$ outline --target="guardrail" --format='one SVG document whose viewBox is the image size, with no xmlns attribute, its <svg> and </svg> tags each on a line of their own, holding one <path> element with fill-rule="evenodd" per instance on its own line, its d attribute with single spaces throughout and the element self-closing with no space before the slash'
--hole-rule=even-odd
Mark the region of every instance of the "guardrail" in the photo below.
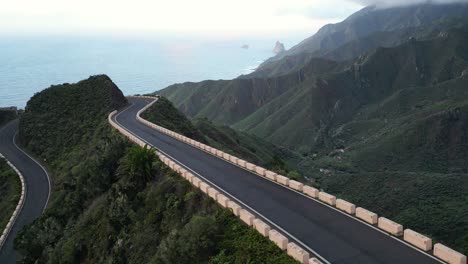
<svg viewBox="0 0 468 264">
<path fill-rule="evenodd" d="M 21 195 L 17 205 L 14 211 L 0 237 L 0 250 L 1 250 L 7 238 L 17 219 L 17 218 L 23 207 L 25 202 L 26 192 L 26 187 L 25 183 L 24 178 L 20 171 L 9 161 L 0 153 L 0 158 L 2 158 L 6 160 L 8 165 L 14 170 L 20 179 L 21 183 Z"/>
<path fill-rule="evenodd" d="M 226 161 L 234 164 L 252 173 L 278 183 L 297 192 L 299 192 L 330 207 L 334 208 L 360 221 L 376 228 L 403 241 L 424 252 L 429 253 L 433 249 L 432 255 L 450 264 L 466 264 L 467 260 L 466 256 L 441 244 L 436 244 L 433 248 L 431 239 L 410 229 L 404 230 L 402 225 L 383 217 L 379 217 L 377 214 L 366 209 L 362 208 L 342 199 L 337 199 L 333 195 L 320 191 L 313 187 L 308 186 L 251 163 L 217 149 L 201 143 L 143 119 L 140 115 L 157 101 L 158 97 L 150 97 L 146 96 L 142 97 L 135 96 L 132 98 L 137 98 L 154 99 L 151 103 L 147 105 L 138 112 L 136 117 L 138 121 L 145 125 L 197 148 Z M 258 219 L 246 217 L 244 212 L 241 220 L 252 226 L 263 235 L 268 234 L 269 239 L 295 259 L 304 264 L 312 263 L 316 264 L 321 262 L 316 258 L 309 258 L 309 254 L 297 245 L 293 243 L 288 243 L 288 239 L 277 231 L 264 223 L 258 229 L 253 223 Z M 203 184 L 204 192 L 208 194 L 208 190 L 204 182 L 182 168 L 160 153 L 158 154 L 163 162 L 172 166 L 173 170 L 180 170 L 185 174 L 180 174 L 198 188 Z M 224 207 L 230 208 L 236 216 L 240 216 L 243 209 L 236 203 L 223 196 L 218 195 L 211 197 Z M 111 122 L 119 131 L 141 146 L 145 146 L 144 142 L 134 136 Z M 112 121 L 111 116 L 115 111 L 109 116 L 109 120 Z M 164 161 L 161 157 L 165 157 Z M 188 172 L 189 176 L 185 176 Z"/>
</svg>

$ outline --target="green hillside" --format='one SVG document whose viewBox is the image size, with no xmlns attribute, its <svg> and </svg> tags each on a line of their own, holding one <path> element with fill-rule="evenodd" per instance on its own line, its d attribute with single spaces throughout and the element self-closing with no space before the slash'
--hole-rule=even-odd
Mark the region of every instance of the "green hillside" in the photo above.
<svg viewBox="0 0 468 264">
<path fill-rule="evenodd" d="M 28 102 L 25 113 L 20 120 L 21 143 L 47 166 L 52 178 L 52 195 L 47 209 L 43 215 L 32 224 L 24 228 L 15 240 L 15 246 L 24 257 L 22 263 L 222 263 L 296 263 L 273 244 L 217 204 L 159 161 L 152 150 L 134 146 L 108 124 L 107 117 L 111 110 L 126 106 L 126 100 L 120 91 L 107 76 L 96 76 L 78 83 L 55 86 L 38 93 Z"/>
<path fill-rule="evenodd" d="M 293 73 L 287 75 L 270 78 L 239 79 L 235 79 L 231 81 L 206 81 L 199 83 L 192 83 L 176 84 L 157 92 L 157 94 L 165 96 L 175 104 L 175 106 L 188 116 L 192 118 L 207 118 L 217 124 L 226 125 L 231 125 L 242 120 L 250 115 L 276 98 L 288 92 L 293 87 L 316 75 L 333 72 L 338 72 L 344 69 L 347 64 L 320 59 L 312 59 L 308 65 Z"/>
<path fill-rule="evenodd" d="M 280 55 L 270 58 L 260 65 L 258 70 L 251 75 L 257 77 L 268 76 L 271 69 L 285 73 L 289 72 L 289 68 L 280 68 L 273 66 L 287 58 L 294 58 L 296 64 L 304 65 L 308 60 L 299 59 L 307 54 L 313 54 L 313 57 L 333 58 L 339 60 L 355 58 L 363 52 L 371 51 L 379 46 L 390 47 L 401 43 L 411 37 L 419 37 L 424 31 L 432 28 L 447 29 L 444 25 L 454 25 L 461 21 L 467 22 L 468 8 L 467 3 L 451 3 L 439 4 L 429 2 L 413 5 L 382 8 L 375 6 L 368 6 L 353 14 L 343 21 L 338 23 L 325 25 L 316 33 Z M 374 34 L 380 35 L 377 39 Z M 411 28 L 417 29 L 411 32 Z"/>
<path fill-rule="evenodd" d="M 242 158 L 251 162 L 262 165 L 286 175 L 297 175 L 297 173 L 289 169 L 294 166 L 300 161 L 300 157 L 296 154 L 283 148 L 279 148 L 274 145 L 255 136 L 236 131 L 229 127 L 215 125 L 206 119 L 195 119 L 192 121 L 187 118 L 164 97 L 160 97 L 160 99 L 151 107 L 142 114 L 144 118 L 154 123 L 219 149 Z"/>
<path fill-rule="evenodd" d="M 467 254 L 468 212 L 467 202 L 468 142 L 468 109 L 466 88 L 468 84 L 468 26 L 458 27 L 426 35 L 419 40 L 413 38 L 398 46 L 389 48 L 379 48 L 352 61 L 336 62 L 321 60 L 322 68 L 314 58 L 309 65 L 281 78 L 296 76 L 296 81 L 288 84 L 282 93 L 261 104 L 251 113 L 242 117 L 236 122 L 221 117 L 231 115 L 230 108 L 221 107 L 209 110 L 216 115 L 205 115 L 208 119 L 220 124 L 228 124 L 236 130 L 252 134 L 284 148 L 302 153 L 303 160 L 295 168 L 321 188 L 364 206 L 380 214 L 397 220 L 406 226 L 420 231 Z M 182 104 L 173 96 L 179 88 L 173 86 L 161 92 L 182 109 L 192 98 L 187 96 Z M 228 100 L 238 102 L 240 109 L 243 101 L 233 96 L 238 91 L 230 91 L 230 97 L 209 97 L 213 105 Z M 220 84 L 211 84 L 212 91 L 233 88 Z M 203 92 L 185 85 L 184 90 L 203 96 Z M 204 116 L 203 108 L 193 116 L 200 118 Z M 324 70 L 307 71 L 311 64 L 317 69 Z M 278 77 L 266 79 L 271 81 Z"/>
<path fill-rule="evenodd" d="M 16 112 L 14 111 L 0 109 L 0 127 L 1 127 L 5 124 L 12 120 L 14 120 L 17 116 Z"/>
<path fill-rule="evenodd" d="M 15 172 L 7 163 L 5 159 L 0 158 L 0 230 L 4 230 L 9 220 L 17 205 L 21 195 L 21 185 L 20 180 L 18 176 Z"/>
</svg>

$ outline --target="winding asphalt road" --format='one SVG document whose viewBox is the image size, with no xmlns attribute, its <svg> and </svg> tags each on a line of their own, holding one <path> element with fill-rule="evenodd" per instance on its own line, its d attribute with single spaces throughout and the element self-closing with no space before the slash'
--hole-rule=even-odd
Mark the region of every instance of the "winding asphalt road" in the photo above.
<svg viewBox="0 0 468 264">
<path fill-rule="evenodd" d="M 41 166 L 17 146 L 15 142 L 15 136 L 18 130 L 18 120 L 14 120 L 0 128 L 0 152 L 22 173 L 25 180 L 26 190 L 26 197 L 24 206 L 17 219 L 3 247 L 0 251 L 0 263 L 4 264 L 16 263 L 20 255 L 13 249 L 13 242 L 19 230 L 24 226 L 32 222 L 41 215 L 47 205 L 50 185 L 47 173 Z"/>
<path fill-rule="evenodd" d="M 317 254 L 326 263 L 354 263 L 425 264 L 442 263 L 432 257 L 379 230 L 319 202 L 264 178 L 255 175 L 241 168 L 139 123 L 136 118 L 137 112 L 151 101 L 147 99 L 132 99 L 130 107 L 121 111 L 114 117 L 115 121 L 130 132 L 167 155 L 186 168 L 237 201 L 275 228 L 306 249 Z"/>
</svg>

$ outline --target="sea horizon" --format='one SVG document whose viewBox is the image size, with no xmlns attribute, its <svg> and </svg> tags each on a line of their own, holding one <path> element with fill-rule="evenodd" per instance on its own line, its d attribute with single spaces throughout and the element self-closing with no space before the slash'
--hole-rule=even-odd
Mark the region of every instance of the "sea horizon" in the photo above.
<svg viewBox="0 0 468 264">
<path fill-rule="evenodd" d="M 289 48 L 300 40 L 303 36 L 290 36 L 285 39 L 261 36 L 257 38 L 251 37 L 222 37 L 218 39 L 214 37 L 173 35 L 109 36 L 81 36 L 61 35 L 42 36 L 34 35 L 4 35 L 0 44 L 0 59 L 3 63 L 0 67 L 0 107 L 14 106 L 24 108 L 29 98 L 36 93 L 53 85 L 65 83 L 74 83 L 94 75 L 107 74 L 126 95 L 154 92 L 176 83 L 195 82 L 206 80 L 232 79 L 251 72 L 265 60 L 275 55 L 272 51 L 277 40 L 281 41 Z M 248 50 L 241 47 L 248 44 Z"/>
</svg>

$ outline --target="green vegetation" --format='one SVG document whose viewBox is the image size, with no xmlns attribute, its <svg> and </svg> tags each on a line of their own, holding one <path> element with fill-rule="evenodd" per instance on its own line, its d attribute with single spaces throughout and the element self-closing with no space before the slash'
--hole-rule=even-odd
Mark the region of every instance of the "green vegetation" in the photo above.
<svg viewBox="0 0 468 264">
<path fill-rule="evenodd" d="M 0 127 L 1 127 L 5 124 L 12 120 L 14 120 L 17 116 L 16 111 L 4 110 L 0 109 Z"/>
<path fill-rule="evenodd" d="M 291 164 L 291 168 L 299 171 L 316 186 L 363 206 L 379 214 L 399 221 L 406 226 L 431 236 L 436 240 L 468 255 L 468 202 L 468 121 L 468 94 L 466 88 L 468 84 L 468 25 L 459 26 L 466 20 L 461 19 L 430 26 L 420 39 L 411 38 L 402 44 L 391 48 L 379 48 L 350 61 L 334 62 L 316 58 L 308 60 L 306 65 L 297 69 L 292 60 L 293 73 L 261 79 L 242 79 L 244 86 L 235 84 L 241 80 L 174 85 L 161 92 L 183 112 L 196 119 L 206 117 L 215 124 L 226 124 L 240 133 L 249 133 L 275 144 L 302 154 L 302 161 Z M 395 40 L 394 35 L 405 36 L 404 32 L 380 32 L 367 37 L 381 41 L 380 34 Z M 362 45 L 367 39 L 359 39 Z M 201 98 L 207 102 L 199 104 Z M 245 107 L 249 111 L 240 111 Z"/>
<path fill-rule="evenodd" d="M 142 114 L 142 117 L 154 123 L 219 149 L 270 169 L 282 174 L 291 176 L 297 179 L 303 179 L 298 173 L 290 170 L 290 168 L 299 161 L 299 157 L 294 153 L 285 149 L 280 148 L 257 137 L 244 133 L 236 131 L 226 126 L 216 126 L 205 118 L 201 119 L 190 120 L 182 113 L 172 105 L 172 103 L 164 97 L 161 97 L 155 104 Z"/>
<path fill-rule="evenodd" d="M 246 263 L 250 261 L 258 263 L 296 263 L 273 244 L 251 229 L 247 228 L 229 212 L 221 208 L 213 201 L 164 165 L 158 160 L 154 160 L 151 167 L 152 178 L 143 185 L 135 184 L 135 176 L 146 178 L 143 171 L 135 175 L 124 164 L 135 162 L 134 153 L 146 153 L 146 161 L 150 153 L 133 146 L 121 160 L 118 170 L 120 177 L 105 194 L 96 199 L 92 205 L 85 210 L 71 230 L 66 230 L 62 238 L 47 256 L 50 263 L 76 263 L 83 262 L 106 263 Z"/>
<path fill-rule="evenodd" d="M 3 231 L 16 207 L 20 198 L 21 194 L 21 184 L 17 174 L 15 172 L 7 163 L 5 159 L 0 158 L 0 232 L 4 232 Z"/>
<path fill-rule="evenodd" d="M 15 245 L 24 257 L 22 263 L 296 263 L 292 259 L 255 231 L 247 227 L 229 212 L 219 206 L 162 163 L 150 149 L 133 146 L 107 123 L 107 116 L 113 109 L 125 106 L 126 100 L 112 82 L 105 76 L 97 76 L 73 85 L 57 86 L 42 92 L 32 98 L 20 123 L 21 142 L 48 165 L 52 177 L 53 189 L 49 205 L 45 213 L 32 224 L 23 229 L 15 241 Z M 71 98 L 76 102 L 67 104 L 64 100 Z"/>
</svg>

